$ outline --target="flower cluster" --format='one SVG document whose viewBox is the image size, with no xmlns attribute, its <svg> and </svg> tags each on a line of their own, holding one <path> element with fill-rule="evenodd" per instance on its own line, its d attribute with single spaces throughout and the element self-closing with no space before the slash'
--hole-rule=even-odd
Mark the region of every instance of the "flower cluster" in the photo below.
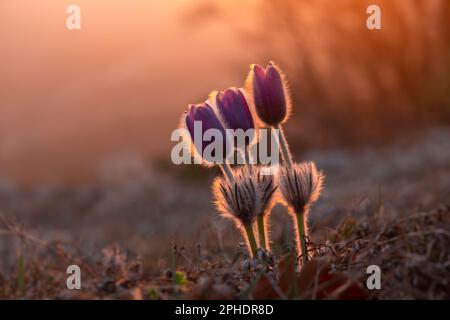
<svg viewBox="0 0 450 320">
<path fill-rule="evenodd" d="M 188 132 L 188 142 L 195 151 L 195 156 L 203 159 L 207 166 L 216 164 L 203 157 L 205 149 L 212 143 L 213 139 L 198 142 L 195 138 L 196 133 L 194 122 L 201 122 L 201 135 L 211 128 L 217 131 L 222 139 L 227 140 L 226 129 L 246 131 L 258 127 L 268 128 L 274 134 L 283 162 L 274 175 L 270 174 L 273 168 L 267 167 L 250 160 L 251 156 L 247 149 L 252 145 L 261 143 L 257 137 L 251 136 L 245 141 L 244 150 L 235 150 L 232 142 L 232 150 L 224 147 L 220 156 L 225 161 L 218 163 L 224 175 L 215 179 L 212 189 L 215 204 L 220 214 L 233 220 L 241 231 L 251 256 L 256 257 L 258 248 L 267 252 L 271 249 L 268 237 L 268 217 L 274 205 L 279 202 L 286 205 L 297 229 L 296 238 L 298 253 L 304 263 L 308 260 L 307 235 L 307 216 L 312 203 L 316 201 L 321 192 L 324 178 L 312 162 L 294 163 L 281 125 L 287 120 L 291 111 L 291 102 L 285 78 L 278 66 L 271 62 L 264 68 L 258 65 L 252 65 L 244 88 L 233 88 L 212 92 L 207 100 L 201 104 L 191 105 L 182 117 L 182 125 Z M 227 160 L 228 155 L 237 152 L 243 153 L 246 165 L 231 167 Z M 229 146 L 231 141 L 227 141 L 221 145 Z"/>
</svg>

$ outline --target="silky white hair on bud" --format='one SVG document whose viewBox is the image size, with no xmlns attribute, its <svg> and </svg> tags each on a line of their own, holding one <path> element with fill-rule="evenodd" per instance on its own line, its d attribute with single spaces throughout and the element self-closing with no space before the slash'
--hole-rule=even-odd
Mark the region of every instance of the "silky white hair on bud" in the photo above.
<svg viewBox="0 0 450 320">
<path fill-rule="evenodd" d="M 260 192 L 257 180 L 253 175 L 249 175 L 246 167 L 242 167 L 237 169 L 233 170 L 234 182 L 222 177 L 218 177 L 213 181 L 212 191 L 216 208 L 221 215 L 234 221 L 236 226 L 241 233 L 246 243 L 249 252 L 252 252 L 252 250 L 247 228 L 253 229 L 255 220 L 262 207 Z"/>
<path fill-rule="evenodd" d="M 290 119 L 292 112 L 292 108 L 293 110 L 292 104 L 291 91 L 285 74 L 279 66 L 279 65 L 272 61 L 269 61 L 268 65 L 263 69 L 267 69 L 268 66 L 271 65 L 277 70 L 280 75 L 283 85 L 283 90 L 285 98 L 286 104 L 286 115 L 282 123 L 283 123 Z M 251 110 L 254 115 L 255 122 L 261 127 L 266 127 L 267 125 L 256 115 L 254 98 L 252 94 L 248 94 L 254 92 L 254 78 L 253 69 L 255 64 L 250 64 L 250 70 L 245 81 L 244 86 L 244 91 L 248 92 L 247 97 L 250 107 L 251 105 Z"/>
<path fill-rule="evenodd" d="M 231 183 L 226 179 L 222 177 L 217 177 L 214 181 L 212 189 L 215 204 L 220 214 L 244 224 L 249 224 L 253 223 L 262 206 L 260 192 L 257 183 L 258 183 L 254 176 L 248 175 L 248 172 L 244 166 L 233 171 L 234 183 Z"/>
<path fill-rule="evenodd" d="M 283 201 L 288 208 L 291 214 L 304 214 L 306 222 L 311 205 L 318 199 L 323 188 L 324 176 L 322 172 L 318 170 L 313 162 L 303 162 L 301 163 L 295 163 L 291 170 L 285 166 L 281 167 L 277 174 L 277 182 Z"/>
<path fill-rule="evenodd" d="M 263 222 L 262 226 L 263 230 L 258 229 L 258 233 L 263 232 L 263 234 L 259 236 L 260 247 L 270 250 L 270 228 L 269 217 L 272 209 L 276 203 L 276 191 L 278 187 L 276 186 L 274 176 L 265 174 L 264 170 L 267 170 L 267 167 L 261 166 L 251 167 L 249 174 L 253 175 L 257 181 L 259 190 L 259 202 L 261 203 L 260 210 L 257 214 L 257 219 L 262 219 Z M 264 240 L 264 244 L 260 243 Z"/>
</svg>

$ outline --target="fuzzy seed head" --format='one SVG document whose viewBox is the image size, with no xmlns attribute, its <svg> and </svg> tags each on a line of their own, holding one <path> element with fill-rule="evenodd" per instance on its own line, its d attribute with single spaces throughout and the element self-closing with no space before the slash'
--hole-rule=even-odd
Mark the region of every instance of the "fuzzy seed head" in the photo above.
<svg viewBox="0 0 450 320">
<path fill-rule="evenodd" d="M 262 215 L 263 216 L 270 212 L 274 204 L 275 200 L 275 192 L 277 188 L 274 179 L 274 175 L 268 175 L 262 174 L 262 167 L 256 167 L 252 170 L 255 178 L 256 178 L 259 191 L 259 202 L 261 203 L 260 210 L 257 214 L 258 216 Z"/>
<path fill-rule="evenodd" d="M 260 193 L 257 180 L 252 176 L 248 175 L 248 171 L 244 168 L 235 169 L 233 173 L 235 181 L 230 183 L 226 178 L 218 177 L 214 181 L 212 190 L 215 204 L 220 214 L 233 220 L 244 225 L 249 225 L 253 223 L 257 215 L 261 210 L 261 206 Z"/>
<path fill-rule="evenodd" d="M 323 187 L 324 176 L 316 167 L 313 162 L 303 162 L 299 164 L 297 162 L 290 170 L 285 166 L 281 167 L 277 174 L 277 182 L 281 192 L 281 194 L 287 206 L 296 213 L 306 213 L 313 202 L 317 200 Z"/>
</svg>

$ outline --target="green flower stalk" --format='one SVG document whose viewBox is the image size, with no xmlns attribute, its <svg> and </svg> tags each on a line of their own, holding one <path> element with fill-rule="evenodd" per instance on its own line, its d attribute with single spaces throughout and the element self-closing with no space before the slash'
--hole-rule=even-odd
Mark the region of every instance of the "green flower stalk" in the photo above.
<svg viewBox="0 0 450 320">
<path fill-rule="evenodd" d="M 280 125 L 277 125 L 273 128 L 276 130 L 275 135 L 277 142 L 281 149 L 281 151 L 282 157 L 286 165 L 291 170 L 293 166 L 293 162 L 291 153 L 289 149 L 289 145 L 288 144 L 283 130 Z"/>
<path fill-rule="evenodd" d="M 265 225 L 264 216 L 258 216 L 257 219 L 257 225 L 259 240 L 259 244 L 261 248 L 267 251 L 268 251 L 268 246 L 266 234 Z"/>
<path fill-rule="evenodd" d="M 250 248 L 251 255 L 252 257 L 256 257 L 257 255 L 257 244 L 253 229 L 253 226 L 250 224 L 243 224 L 244 227 Z"/>
</svg>

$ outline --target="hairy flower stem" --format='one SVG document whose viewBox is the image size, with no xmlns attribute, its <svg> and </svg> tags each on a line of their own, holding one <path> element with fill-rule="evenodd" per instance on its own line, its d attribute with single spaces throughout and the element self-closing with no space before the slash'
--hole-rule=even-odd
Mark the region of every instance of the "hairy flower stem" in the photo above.
<svg viewBox="0 0 450 320">
<path fill-rule="evenodd" d="M 305 229 L 305 222 L 304 218 L 305 218 L 304 212 L 300 212 L 295 214 L 297 225 L 297 226 L 299 241 L 300 252 L 298 254 L 302 254 L 302 260 L 304 266 L 308 260 L 308 255 L 306 242 Z"/>
<path fill-rule="evenodd" d="M 277 129 L 279 134 L 275 134 L 276 138 L 277 136 L 277 141 L 281 148 L 281 152 L 283 159 L 290 170 L 293 166 L 292 156 L 289 149 L 284 132 L 281 127 L 281 125 L 277 125 L 273 127 L 275 128 L 273 129 Z"/>
<path fill-rule="evenodd" d="M 257 217 L 257 221 L 258 231 L 259 241 L 260 247 L 267 251 L 267 242 L 265 232 L 264 218 L 262 215 Z"/>
<path fill-rule="evenodd" d="M 252 165 L 253 159 L 249 151 L 249 147 L 251 146 L 246 146 L 244 150 L 244 161 L 246 165 L 250 167 Z"/>
<path fill-rule="evenodd" d="M 244 227 L 250 246 L 250 253 L 252 257 L 256 257 L 257 255 L 257 247 L 256 240 L 254 234 L 253 228 L 251 224 L 245 224 Z"/>
<path fill-rule="evenodd" d="M 239 150 L 241 151 L 240 153 L 243 158 L 245 166 L 246 166 L 250 174 L 251 173 L 252 175 L 253 171 L 253 167 L 254 163 L 253 162 L 253 158 L 250 152 L 249 151 L 250 146 L 246 146 L 245 150 Z"/>
<path fill-rule="evenodd" d="M 231 185 L 234 185 L 235 181 L 232 171 L 232 170 L 230 166 L 228 163 L 223 163 L 225 164 L 220 165 L 220 167 L 225 176 Z"/>
</svg>

